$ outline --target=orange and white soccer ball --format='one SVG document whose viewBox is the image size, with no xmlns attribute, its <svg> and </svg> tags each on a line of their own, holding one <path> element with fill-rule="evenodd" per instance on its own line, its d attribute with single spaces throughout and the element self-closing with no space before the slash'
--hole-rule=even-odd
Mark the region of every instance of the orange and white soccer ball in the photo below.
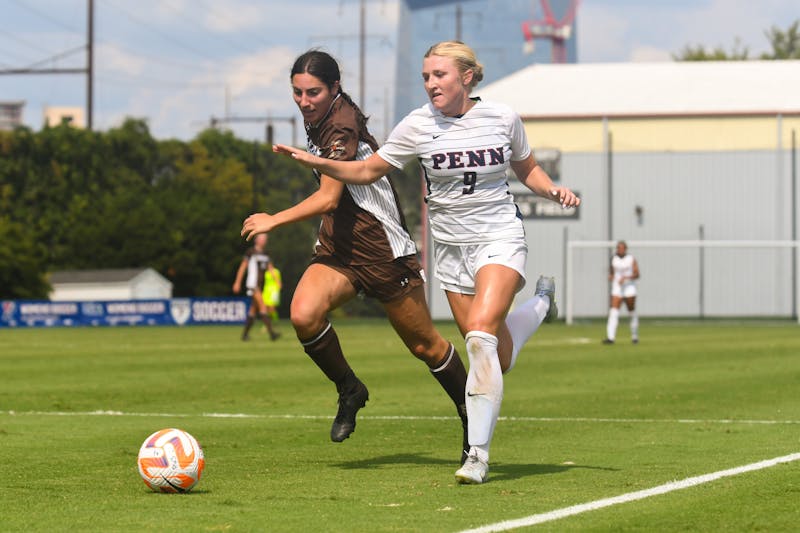
<svg viewBox="0 0 800 533">
<path fill-rule="evenodd" d="M 148 487 L 157 492 L 182 493 L 190 491 L 199 481 L 205 466 L 205 461 L 202 449 L 194 437 L 181 429 L 167 428 L 158 431 L 146 438 L 139 451 L 137 463 L 139 472 L 144 482 Z"/>
</svg>

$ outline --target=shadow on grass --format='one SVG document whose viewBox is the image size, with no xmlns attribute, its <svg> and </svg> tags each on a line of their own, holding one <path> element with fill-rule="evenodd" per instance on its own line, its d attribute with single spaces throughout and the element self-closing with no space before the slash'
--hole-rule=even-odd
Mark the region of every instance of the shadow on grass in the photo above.
<svg viewBox="0 0 800 533">
<path fill-rule="evenodd" d="M 450 460 L 434 457 L 428 457 L 421 453 L 398 453 L 350 461 L 346 461 L 331 464 L 331 466 L 346 469 L 373 469 L 386 466 L 399 465 L 453 465 L 457 468 L 458 463 L 456 458 Z"/>
<path fill-rule="evenodd" d="M 499 463 L 490 465 L 490 475 L 493 480 L 510 480 L 528 477 L 561 473 L 573 469 L 586 469 L 608 471 L 616 471 L 620 469 L 596 466 L 567 464 L 520 464 Z M 399 465 L 448 465 L 458 469 L 458 462 L 435 457 L 430 457 L 420 453 L 399 453 L 330 464 L 333 467 L 347 469 L 374 469 Z"/>
<path fill-rule="evenodd" d="M 490 464 L 489 476 L 493 480 L 499 481 L 504 480 L 512 480 L 527 477 L 555 474 L 565 472 L 574 469 L 585 469 L 607 471 L 617 471 L 620 469 L 614 468 L 587 465 L 567 464 L 519 464 L 499 463 L 497 464 Z"/>
</svg>

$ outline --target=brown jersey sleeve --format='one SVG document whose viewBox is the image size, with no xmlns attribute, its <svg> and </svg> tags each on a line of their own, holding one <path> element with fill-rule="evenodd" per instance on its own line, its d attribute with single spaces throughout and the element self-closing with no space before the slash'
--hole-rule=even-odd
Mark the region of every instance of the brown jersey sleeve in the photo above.
<svg viewBox="0 0 800 533">
<path fill-rule="evenodd" d="M 348 107 L 340 108 L 331 116 L 331 120 L 327 121 L 320 132 L 319 138 L 321 150 L 321 157 L 336 160 L 344 161 L 355 160 L 360 138 L 359 133 L 353 126 L 355 123 L 355 117 L 349 116 L 354 114 L 353 110 Z"/>
</svg>

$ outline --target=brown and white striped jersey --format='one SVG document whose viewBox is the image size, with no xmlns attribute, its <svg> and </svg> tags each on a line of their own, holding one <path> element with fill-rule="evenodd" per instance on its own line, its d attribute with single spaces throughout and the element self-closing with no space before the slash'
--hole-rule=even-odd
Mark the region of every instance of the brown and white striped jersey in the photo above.
<svg viewBox="0 0 800 533">
<path fill-rule="evenodd" d="M 369 185 L 345 185 L 338 207 L 331 212 L 323 215 L 316 247 L 316 254 L 336 256 L 343 264 L 356 265 L 389 262 L 399 257 L 416 254 L 416 247 L 408 232 L 395 190 L 388 176 L 384 176 Z M 368 131 L 365 124 L 359 124 L 357 112 L 350 102 L 338 95 L 334 100 L 327 115 L 316 125 L 306 124 L 308 152 L 318 156 L 338 160 L 365 160 L 377 149 L 377 143 Z"/>
</svg>

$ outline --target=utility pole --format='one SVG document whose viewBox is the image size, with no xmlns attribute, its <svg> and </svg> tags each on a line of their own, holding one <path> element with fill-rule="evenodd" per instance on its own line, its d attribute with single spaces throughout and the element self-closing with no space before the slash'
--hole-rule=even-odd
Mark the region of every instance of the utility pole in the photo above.
<svg viewBox="0 0 800 533">
<path fill-rule="evenodd" d="M 479 13 L 467 12 L 464 11 L 460 2 L 455 5 L 454 15 L 455 31 L 454 39 L 458 41 L 463 41 L 463 24 L 465 15 L 474 15 L 478 21 L 479 19 Z M 434 13 L 434 25 L 438 28 L 439 20 L 440 18 L 449 21 L 453 13 L 449 13 L 449 8 L 447 12 Z"/>
<path fill-rule="evenodd" d="M 462 20 L 463 16 L 461 4 L 459 2 L 456 6 L 456 14 L 455 12 L 456 20 L 456 35 L 455 39 L 458 41 L 462 41 Z"/>
<path fill-rule="evenodd" d="M 365 0 L 360 0 L 360 21 L 359 44 L 359 88 L 360 92 L 359 97 L 359 107 L 363 110 L 366 102 L 365 95 L 365 49 L 366 33 L 365 29 L 366 25 L 366 17 Z"/>
<path fill-rule="evenodd" d="M 94 36 L 94 4 L 93 0 L 87 0 L 87 43 L 85 46 L 87 54 L 86 59 L 86 66 L 83 68 L 33 68 L 33 66 L 49 61 L 53 59 L 60 58 L 70 55 L 84 48 L 84 46 L 61 53 L 34 64 L 27 68 L 20 68 L 0 69 L 0 75 L 26 75 L 37 74 L 41 75 L 60 74 L 86 74 L 86 107 L 87 129 L 92 131 L 93 123 L 93 94 L 94 60 L 93 48 Z"/>
<path fill-rule="evenodd" d="M 295 116 L 287 117 L 276 117 L 270 116 L 262 117 L 240 116 L 227 116 L 220 118 L 211 116 L 209 125 L 213 128 L 220 124 L 237 122 L 240 123 L 266 123 L 265 134 L 265 142 L 270 145 L 273 144 L 273 128 L 272 123 L 278 121 L 289 122 L 292 127 L 292 146 L 297 146 L 297 119 Z"/>
<path fill-rule="evenodd" d="M 93 95 L 94 59 L 93 51 L 94 33 L 94 0 L 88 0 L 87 4 L 88 10 L 87 19 L 87 65 L 86 69 L 87 73 L 86 82 L 87 80 L 86 96 L 87 128 L 90 132 L 93 128 Z"/>
<path fill-rule="evenodd" d="M 316 35 L 309 38 L 310 43 L 332 39 L 336 39 L 340 40 L 347 39 L 357 39 L 359 48 L 359 65 L 358 82 L 359 86 L 358 105 L 364 112 L 367 101 L 365 92 L 366 74 L 366 40 L 369 38 L 379 38 L 386 40 L 388 36 L 377 34 L 368 34 L 366 30 L 366 0 L 359 0 L 359 29 L 357 35 L 350 34 L 344 35 Z"/>
</svg>

